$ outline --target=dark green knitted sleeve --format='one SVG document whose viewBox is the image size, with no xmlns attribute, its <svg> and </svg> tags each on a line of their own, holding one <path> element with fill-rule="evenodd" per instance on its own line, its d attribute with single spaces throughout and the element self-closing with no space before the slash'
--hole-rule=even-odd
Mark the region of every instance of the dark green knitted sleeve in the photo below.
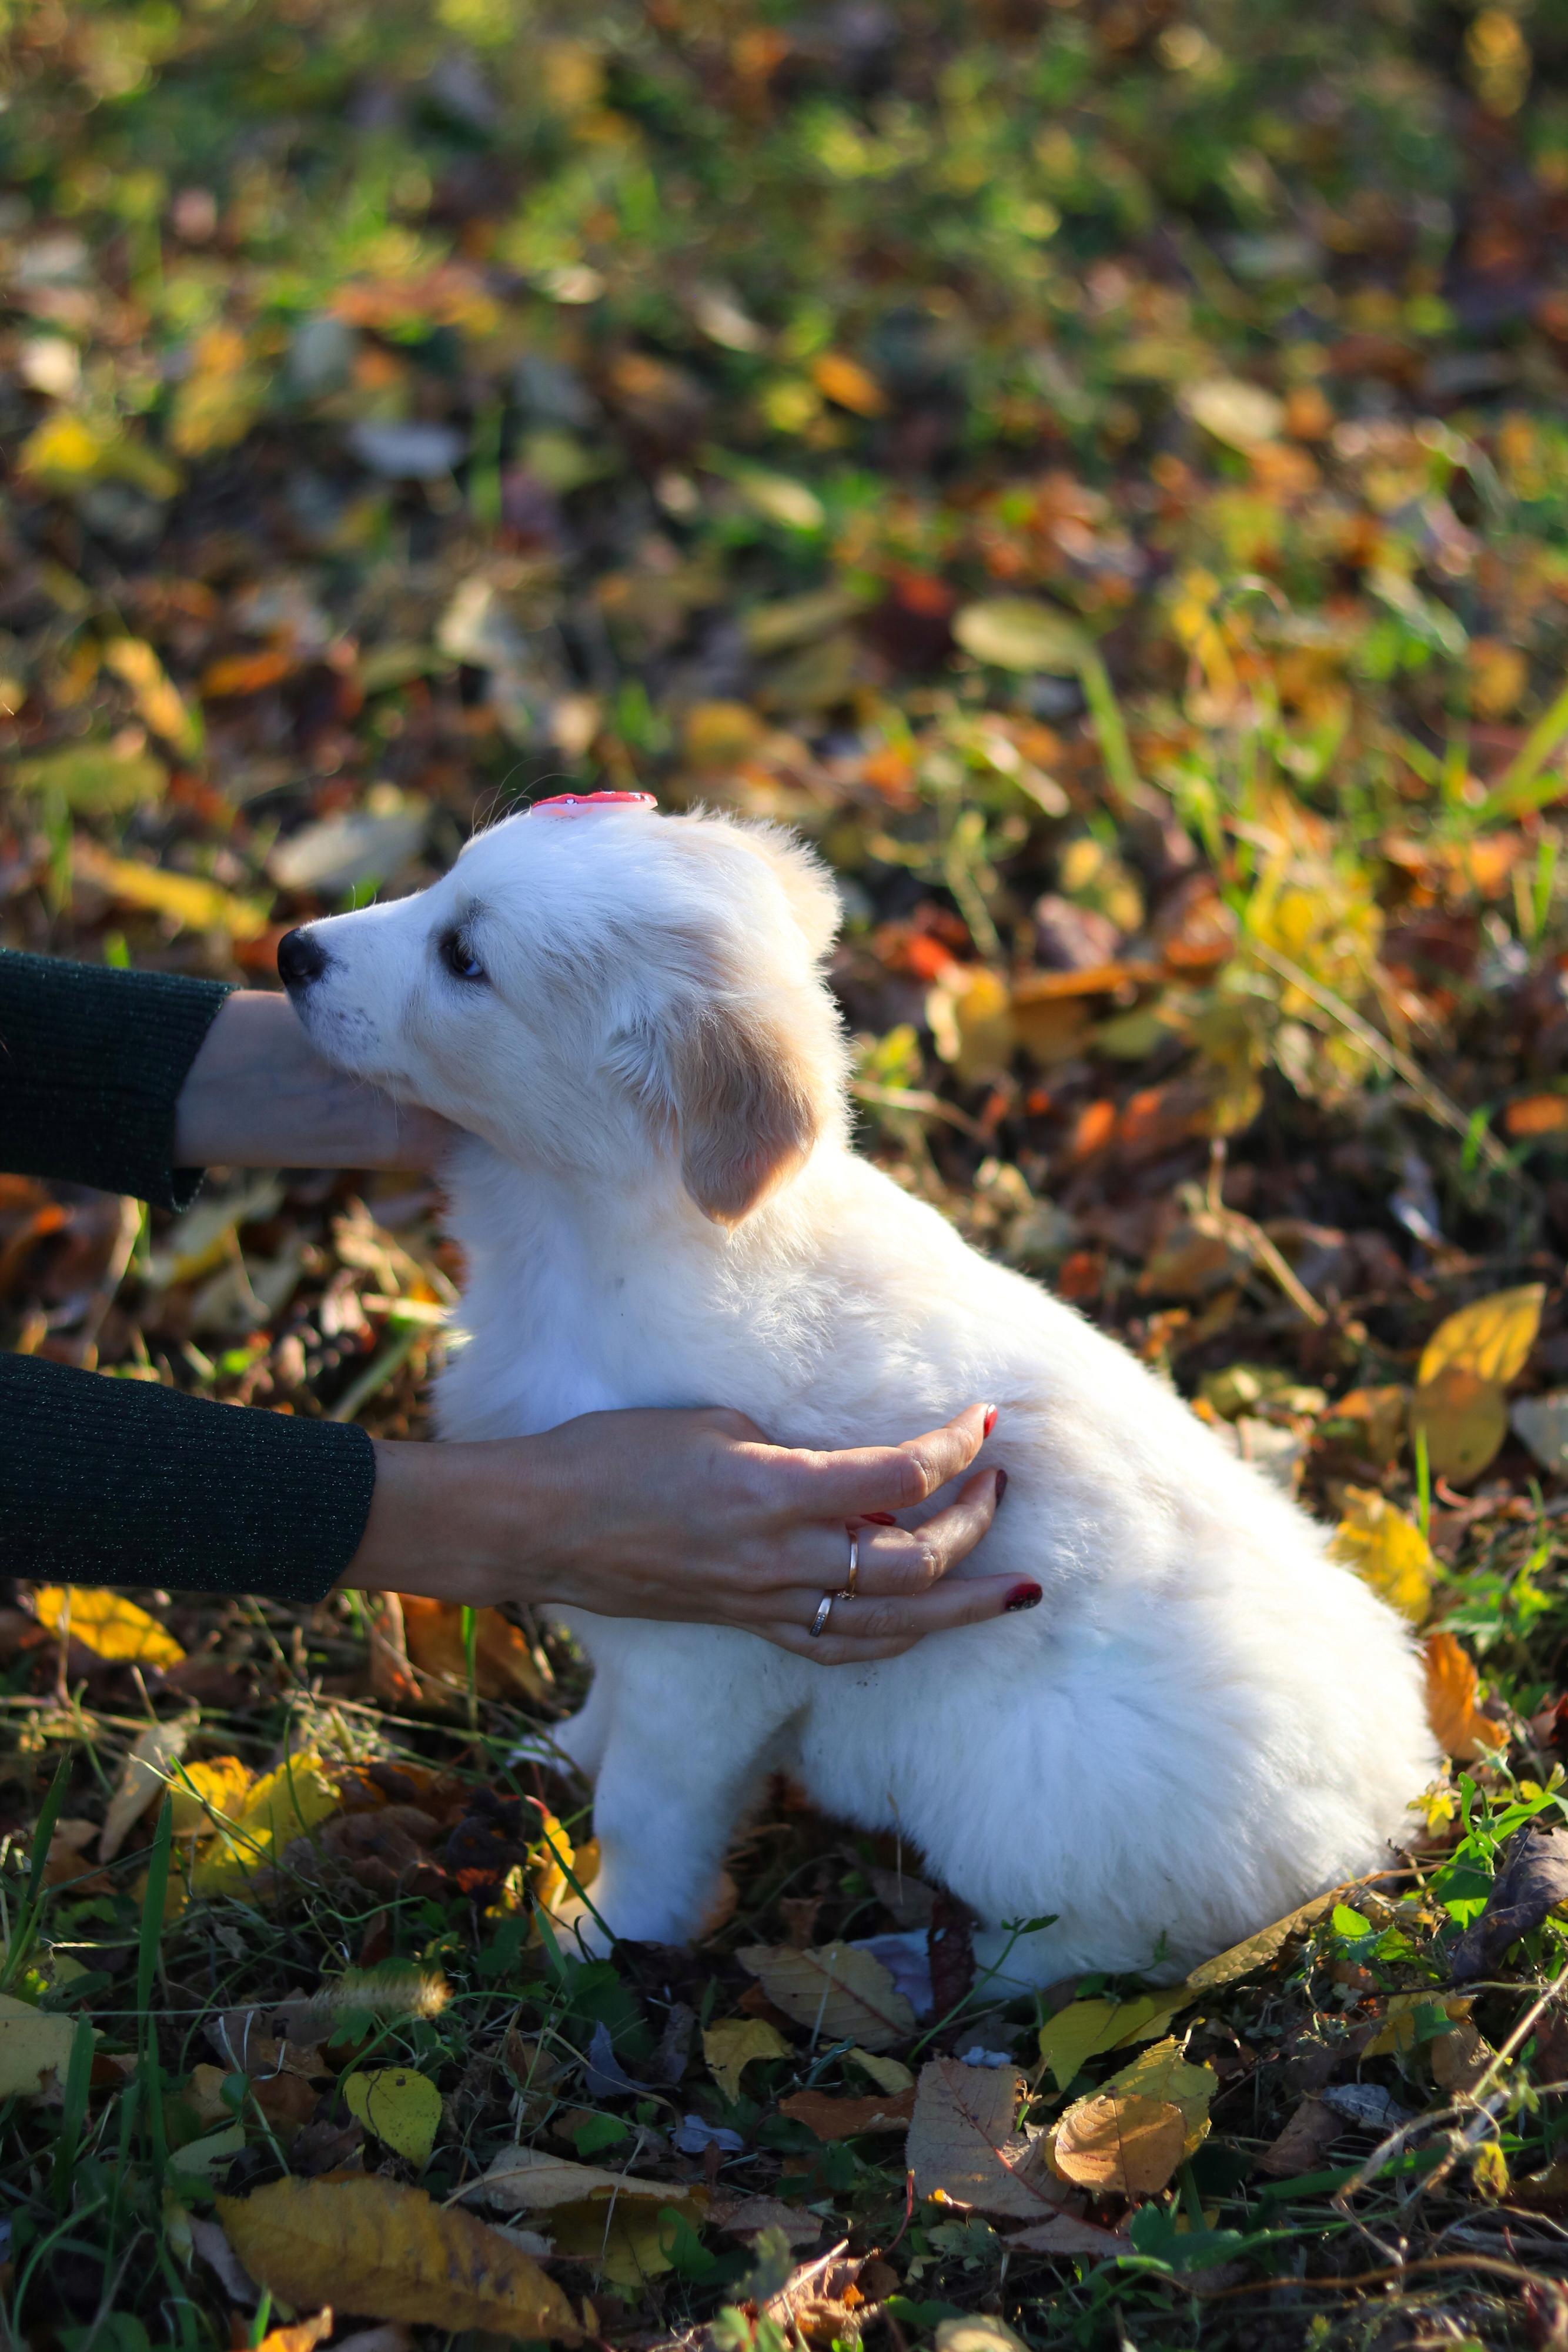
<svg viewBox="0 0 1568 2352">
<path fill-rule="evenodd" d="M 175 1104 L 187 1071 L 228 989 L 221 983 L 163 974 L 126 971 L 5 950 L 0 953 L 0 1165 L 8 1172 L 65 1179 L 136 1196 L 162 1208 L 183 1208 L 194 1197 L 202 1172 L 172 1167 Z"/>
<path fill-rule="evenodd" d="M 361 1541 L 374 1485 L 374 1450 L 369 1435 L 356 1425 L 309 1421 L 188 1397 L 172 1390 L 8 1354 L 0 1357 L 0 1569 L 37 1580 L 267 1595 L 298 1603 L 320 1600 L 342 1574 Z"/>
</svg>

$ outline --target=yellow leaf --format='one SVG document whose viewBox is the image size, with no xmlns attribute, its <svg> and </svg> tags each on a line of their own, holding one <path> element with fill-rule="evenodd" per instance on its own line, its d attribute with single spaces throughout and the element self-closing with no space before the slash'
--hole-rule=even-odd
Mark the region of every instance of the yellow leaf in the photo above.
<svg viewBox="0 0 1568 2352">
<path fill-rule="evenodd" d="M 1493 1294 L 1447 1318 L 1426 1345 L 1417 1370 L 1417 1387 L 1431 1383 L 1441 1371 L 1454 1365 L 1485 1381 L 1506 1386 L 1523 1370 L 1538 1334 L 1545 1291 L 1542 1284 L 1532 1284 Z"/>
<path fill-rule="evenodd" d="M 172 1780 L 173 1835 L 180 1837 L 208 1833 L 219 1820 L 232 1824 L 238 1818 L 254 1777 L 247 1766 L 235 1757 L 222 1757 L 183 1765 Z"/>
<path fill-rule="evenodd" d="M 180 1664 L 186 1655 L 182 1646 L 148 1613 L 121 1594 L 100 1587 L 36 1587 L 33 1605 L 38 1621 L 61 1638 L 68 1635 L 99 1658 L 164 1669 Z"/>
<path fill-rule="evenodd" d="M 1429 1635 L 1424 1648 L 1427 1705 L 1430 1726 L 1443 1753 L 1458 1763 L 1469 1763 L 1507 1745 L 1509 1733 L 1503 1725 L 1480 1711 L 1478 1702 L 1479 1680 L 1476 1667 L 1458 1641 L 1451 1633 L 1441 1631 Z"/>
<path fill-rule="evenodd" d="M 1506 1393 L 1500 1384 L 1458 1363 L 1442 1366 L 1431 1381 L 1416 1387 L 1408 1409 L 1413 1446 L 1424 1432 L 1428 1463 L 1433 1475 L 1465 1483 L 1479 1475 L 1495 1457 L 1508 1433 Z"/>
<path fill-rule="evenodd" d="M 1039 671 L 1065 676 L 1076 675 L 1092 644 L 1082 625 L 1070 614 L 1040 600 L 1021 597 L 998 597 L 964 606 L 956 615 L 952 627 L 957 642 L 976 659 L 995 667 L 1020 672 Z"/>
<path fill-rule="evenodd" d="M 896 1987 L 889 1971 L 869 1953 L 841 1943 L 803 1950 L 787 1947 L 749 1947 L 738 1951 L 739 1961 L 759 1980 L 769 2000 L 793 2021 L 805 2025 L 823 2042 L 852 2040 L 874 2052 L 885 2051 L 915 2033 L 916 2021 L 912 2004 Z"/>
<path fill-rule="evenodd" d="M 741 2077 L 746 2067 L 756 2060 L 785 2058 L 790 2054 L 789 2046 L 773 2025 L 761 2019 L 737 2017 L 719 2021 L 703 2031 L 703 2046 L 709 2071 L 727 2099 L 734 2101 L 740 2095 Z"/>
<path fill-rule="evenodd" d="M 880 2091 L 890 2095 L 895 2095 L 915 2087 L 915 2078 L 911 2069 L 899 2061 L 886 2056 L 880 2056 L 859 2047 L 852 2047 L 846 2053 L 873 2081 Z"/>
<path fill-rule="evenodd" d="M 47 2015 L 25 2001 L 0 1994 L 0 2097 L 37 2095 L 51 2073 L 63 2084 L 75 2031 L 75 2020 L 66 2015 Z"/>
<path fill-rule="evenodd" d="M 586 2164 L 532 2147 L 516 2145 L 501 2150 L 483 2174 L 458 2192 L 464 2199 L 479 2200 L 503 2211 L 543 2211 L 592 2199 L 660 2200 L 667 2203 L 682 2192 L 666 2183 Z"/>
<path fill-rule="evenodd" d="M 926 1011 L 938 1052 L 967 1082 L 974 1083 L 1006 1072 L 1018 1039 L 1010 992 L 1005 981 L 987 966 L 964 967 L 928 992 Z"/>
<path fill-rule="evenodd" d="M 1333 1538 L 1333 1555 L 1353 1570 L 1378 1594 L 1414 1623 L 1421 1622 L 1428 1610 L 1438 1567 L 1420 1529 L 1378 1491 L 1346 1487 L 1343 1498 L 1343 1516 Z"/>
<path fill-rule="evenodd" d="M 264 902 L 241 898 L 210 881 L 109 855 L 83 836 L 73 844 L 73 871 L 122 904 L 142 908 L 166 917 L 178 928 L 223 931 L 239 941 L 259 937 L 267 928 L 268 909 Z"/>
<path fill-rule="evenodd" d="M 171 415 L 170 439 L 183 455 L 195 457 L 231 446 L 243 438 L 260 410 L 266 394 L 266 377 L 248 359 L 244 339 L 234 328 L 225 326 L 211 329 L 195 341 L 192 369 L 176 389 Z"/>
<path fill-rule="evenodd" d="M 225 1828 L 197 1860 L 191 1876 L 191 1894 L 198 1898 L 243 1893 L 258 1874 L 273 1864 L 290 1842 L 317 1826 L 337 1810 L 341 1800 L 318 1756 L 308 1752 L 293 1756 L 253 1785 L 233 1826 Z"/>
<path fill-rule="evenodd" d="M 812 373 L 819 389 L 827 399 L 862 416 L 873 417 L 886 413 L 889 403 L 882 387 L 864 367 L 845 354 L 831 352 L 822 354 L 813 362 Z"/>
<path fill-rule="evenodd" d="M 1392 2055 L 1411 2056 L 1421 2047 L 1416 2032 L 1420 2011 L 1440 2007 L 1446 2016 L 1456 2021 L 1468 2021 L 1473 2005 L 1473 1996 L 1421 1991 L 1391 1994 L 1380 2029 L 1361 2053 L 1365 2058 Z"/>
<path fill-rule="evenodd" d="M 647 2281 L 671 2271 L 672 2217 L 678 2215 L 695 2222 L 701 2219 L 701 2203 L 672 2184 L 663 2184 L 663 2201 L 656 2210 L 646 2204 L 586 2204 L 563 2208 L 551 2214 L 550 2230 L 555 2253 L 590 2263 L 611 2287 L 624 2294 L 638 2295 Z"/>
<path fill-rule="evenodd" d="M 1193 2064 L 1182 2057 L 1178 2042 L 1173 2036 L 1143 2052 L 1137 2059 L 1120 2070 L 1102 2087 L 1106 2091 L 1167 2103 L 1180 2110 L 1186 2137 L 1185 2153 L 1190 2155 L 1208 2134 L 1208 2108 L 1218 2085 L 1217 2073 L 1206 2064 Z"/>
<path fill-rule="evenodd" d="M 450 2332 L 471 2327 L 511 2337 L 575 2341 L 581 2334 L 564 2294 L 497 2230 L 457 2210 L 438 2207 L 425 2192 L 376 2175 L 336 2179 L 279 2179 L 245 2198 L 218 2197 L 217 2214 L 245 2270 L 276 2296 L 307 2308 L 330 2303 L 339 2313 L 430 2326 Z"/>
<path fill-rule="evenodd" d="M 118 425 L 98 425 L 63 410 L 44 420 L 31 434 L 19 455 L 18 470 L 47 488 L 68 496 L 98 480 L 120 479 L 158 500 L 171 498 L 180 486 L 180 475 L 172 467 L 125 434 Z"/>
<path fill-rule="evenodd" d="M 1193 1994 L 1185 1985 L 1166 1993 L 1140 1995 L 1122 2003 L 1100 1999 L 1071 2001 L 1039 2030 L 1040 2059 L 1050 2069 L 1059 2090 L 1065 2090 L 1089 2057 L 1161 2034 L 1172 2018 L 1193 2000 Z"/>
<path fill-rule="evenodd" d="M 112 641 L 103 649 L 103 664 L 131 688 L 139 713 L 150 730 L 186 758 L 193 758 L 201 751 L 204 736 L 201 719 L 192 712 L 164 670 L 153 648 L 143 640 L 123 637 Z"/>
<path fill-rule="evenodd" d="M 1279 437 L 1286 418 L 1283 404 L 1270 392 L 1246 380 L 1218 375 L 1190 385 L 1181 397 L 1181 406 L 1214 438 L 1246 452 Z"/>
<path fill-rule="evenodd" d="M 1114 2194 L 1129 2199 L 1154 2196 L 1165 2188 L 1184 2156 L 1185 2137 L 1182 2113 L 1174 2104 L 1143 2095 L 1103 2093 L 1077 2103 L 1063 2117 L 1052 2137 L 1050 2160 L 1058 2176 L 1099 2195 Z"/>
<path fill-rule="evenodd" d="M 110 1803 L 99 1845 L 99 1859 L 107 1863 L 119 1853 L 129 1832 L 167 1785 L 172 1769 L 181 1756 L 195 1727 L 196 1717 L 190 1715 L 170 1721 L 152 1724 L 139 1736 L 126 1758 L 116 1790 Z"/>
<path fill-rule="evenodd" d="M 429 2161 L 442 2116 L 442 2096 L 434 2083 L 423 2074 L 404 2067 L 385 2067 L 352 2074 L 342 2083 L 343 2094 L 350 2111 L 366 2128 L 410 2162 L 421 2168 Z"/>
<path fill-rule="evenodd" d="M 1249 1974 L 1274 1959 L 1292 1936 L 1305 1931 L 1330 1909 L 1336 1897 L 1333 1893 L 1312 1898 L 1309 1903 L 1190 1970 L 1186 1982 L 1186 1990 L 1196 1997 Z"/>
</svg>

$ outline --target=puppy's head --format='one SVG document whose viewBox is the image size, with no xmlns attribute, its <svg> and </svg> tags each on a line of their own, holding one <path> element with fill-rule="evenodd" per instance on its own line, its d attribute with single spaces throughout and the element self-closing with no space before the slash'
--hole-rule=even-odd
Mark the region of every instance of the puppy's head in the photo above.
<svg viewBox="0 0 1568 2352">
<path fill-rule="evenodd" d="M 703 815 L 670 817 L 613 803 L 578 808 L 540 806 L 477 836 L 444 879 L 415 897 L 309 924 L 280 942 L 278 967 L 313 1044 L 335 1066 L 441 1111 L 515 1158 L 599 1178 L 643 1171 L 651 1160 L 677 1167 L 685 1190 L 708 1218 L 731 1226 L 799 1168 L 822 1131 L 842 1129 L 843 1045 L 837 1015 L 819 972 L 839 922 L 837 897 L 814 858 L 784 833 Z"/>
</svg>

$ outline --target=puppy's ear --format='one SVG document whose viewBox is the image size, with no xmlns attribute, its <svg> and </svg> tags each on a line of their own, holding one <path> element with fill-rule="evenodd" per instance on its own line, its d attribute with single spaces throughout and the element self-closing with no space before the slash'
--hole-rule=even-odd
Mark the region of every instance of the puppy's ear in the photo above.
<svg viewBox="0 0 1568 2352">
<path fill-rule="evenodd" d="M 820 1131 L 821 1118 L 810 1064 L 788 1040 L 787 1033 L 754 1008 L 733 1001 L 703 1006 L 674 1029 L 667 1050 L 685 1190 L 706 1216 L 727 1228 L 736 1225 L 805 1161 Z"/>
<path fill-rule="evenodd" d="M 679 1148 L 684 1187 L 705 1215 L 726 1227 L 734 1227 L 803 1163 L 821 1130 L 832 1098 L 831 1076 L 793 1042 L 787 1024 L 740 996 L 727 995 L 708 1000 L 689 999 L 655 1025 L 642 1019 L 619 1034 L 612 1065 L 671 1132 Z"/>
</svg>

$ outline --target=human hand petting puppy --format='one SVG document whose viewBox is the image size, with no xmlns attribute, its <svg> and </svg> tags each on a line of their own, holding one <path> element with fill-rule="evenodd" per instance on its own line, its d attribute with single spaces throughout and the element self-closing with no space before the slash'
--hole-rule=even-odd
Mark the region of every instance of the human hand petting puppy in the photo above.
<svg viewBox="0 0 1568 2352">
<path fill-rule="evenodd" d="M 740 1627 L 824 1665 L 895 1656 L 926 1635 L 1035 1604 L 1040 1589 L 1010 1577 L 944 1580 L 986 1534 L 996 1510 L 1003 1474 L 983 1470 L 913 1530 L 880 1521 L 919 1507 L 970 1466 L 987 1434 L 986 1408 L 976 1405 L 943 1428 L 897 1446 L 819 1453 L 775 1447 L 744 1415 L 718 1409 L 622 1411 L 583 1415 L 535 1437 L 464 1444 L 377 1443 L 375 1492 L 362 1542 L 341 1582 L 484 1605 L 504 1601 L 579 1607 L 598 1614 Z M 224 1003 L 193 1061 L 176 1107 L 175 1164 L 423 1169 L 437 1163 L 460 1132 L 437 1115 L 337 1071 L 316 1053 L 286 997 L 242 990 Z M 808 1631 L 826 1592 L 836 1594 L 826 1630 L 814 1639 Z M 844 1598 L 852 1524 L 859 1551 L 854 1596 Z"/>
<path fill-rule="evenodd" d="M 480 1605 L 509 1601 L 585 1610 L 596 1615 L 693 1622 L 744 1630 L 826 1666 L 898 1655 L 927 1634 L 988 1620 L 1039 1601 L 1040 1587 L 1011 1577 L 949 1579 L 949 1571 L 977 1546 L 993 1521 L 1005 1475 L 988 1467 L 965 1479 L 954 1496 L 912 1529 L 893 1522 L 893 1511 L 916 1509 L 970 1467 L 995 1415 L 976 1404 L 939 1429 L 894 1446 L 814 1452 L 774 1447 L 743 1414 L 720 1409 L 638 1409 L 585 1414 L 534 1437 L 431 1445 L 378 1442 L 376 1486 L 364 1538 L 342 1582 Z M 836 1594 L 827 1629 L 814 1638 L 809 1631 L 825 1591 Z M 854 1593 L 844 1594 L 852 1528 L 859 1557 Z"/>
</svg>

